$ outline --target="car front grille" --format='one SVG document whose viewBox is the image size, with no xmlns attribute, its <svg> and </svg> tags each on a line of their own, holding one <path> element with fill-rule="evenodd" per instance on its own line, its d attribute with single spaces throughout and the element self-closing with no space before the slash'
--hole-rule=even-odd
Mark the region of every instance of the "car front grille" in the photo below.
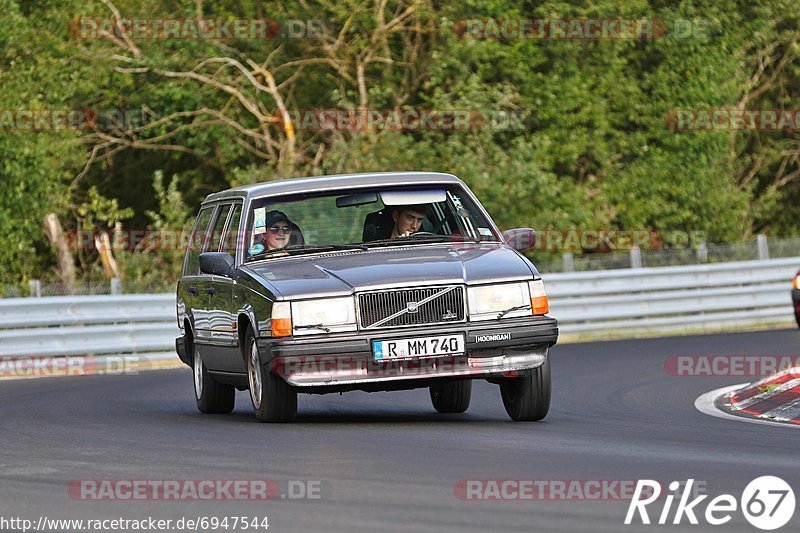
<svg viewBox="0 0 800 533">
<path fill-rule="evenodd" d="M 460 286 L 439 287 L 393 290 L 358 294 L 360 322 L 362 328 L 392 327 L 462 322 L 465 320 L 464 307 L 464 288 Z"/>
</svg>

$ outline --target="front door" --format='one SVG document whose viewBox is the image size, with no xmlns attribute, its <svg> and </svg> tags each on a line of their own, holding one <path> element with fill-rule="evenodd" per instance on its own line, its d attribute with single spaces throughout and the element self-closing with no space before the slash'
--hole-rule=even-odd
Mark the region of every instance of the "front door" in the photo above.
<svg viewBox="0 0 800 533">
<path fill-rule="evenodd" d="M 243 359 L 239 351 L 238 340 L 238 313 L 240 305 L 238 300 L 234 295 L 234 282 L 231 278 L 215 275 L 212 279 L 213 294 L 211 298 L 211 337 L 216 355 L 215 359 L 216 369 L 221 371 L 241 373 L 245 372 Z M 220 251 L 227 252 L 235 259 L 237 244 L 239 240 L 239 229 L 242 210 L 242 205 L 237 203 L 233 206 L 221 240 Z"/>
</svg>

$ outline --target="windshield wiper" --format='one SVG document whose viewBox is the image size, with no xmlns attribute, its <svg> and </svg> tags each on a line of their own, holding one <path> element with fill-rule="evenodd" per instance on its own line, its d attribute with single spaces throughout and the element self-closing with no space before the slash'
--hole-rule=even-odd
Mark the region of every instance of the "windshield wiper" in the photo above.
<svg viewBox="0 0 800 533">
<path fill-rule="evenodd" d="M 519 305 L 521 306 L 516 306 L 505 310 L 499 313 L 497 317 L 498 320 L 507 314 L 514 311 L 526 309 L 531 309 L 531 305 Z"/>
<path fill-rule="evenodd" d="M 424 234 L 420 235 L 416 234 L 412 234 L 408 236 L 376 240 L 363 243 L 363 246 L 369 247 L 378 246 L 386 246 L 395 244 L 400 245 L 407 245 L 411 243 L 423 241 L 426 242 L 444 242 L 448 243 L 455 242 L 461 242 L 460 240 L 454 241 L 451 235 L 428 235 Z"/>
<path fill-rule="evenodd" d="M 269 250 L 265 250 L 257 254 L 250 256 L 250 260 L 257 258 L 264 259 L 271 257 L 277 257 L 293 255 L 300 255 L 304 253 L 311 253 L 341 250 L 366 250 L 367 248 L 360 244 L 332 244 L 328 245 L 291 245 L 284 248 Z"/>
<path fill-rule="evenodd" d="M 269 250 L 265 250 L 257 254 L 250 256 L 249 260 L 260 260 L 275 257 L 282 257 L 293 255 L 301 255 L 305 253 L 312 253 L 342 250 L 367 250 L 366 246 L 359 244 L 331 244 L 329 245 L 291 245 L 284 248 Z"/>
<path fill-rule="evenodd" d="M 330 329 L 326 327 L 321 324 L 316 324 L 314 325 L 306 325 L 294 326 L 295 331 L 296 330 L 303 329 L 319 329 L 329 334 L 330 330 Z"/>
<path fill-rule="evenodd" d="M 327 251 L 346 250 L 366 250 L 367 248 L 360 244 L 328 244 L 324 245 L 291 245 L 279 250 L 291 254 L 298 252 L 301 253 L 310 253 Z"/>
</svg>

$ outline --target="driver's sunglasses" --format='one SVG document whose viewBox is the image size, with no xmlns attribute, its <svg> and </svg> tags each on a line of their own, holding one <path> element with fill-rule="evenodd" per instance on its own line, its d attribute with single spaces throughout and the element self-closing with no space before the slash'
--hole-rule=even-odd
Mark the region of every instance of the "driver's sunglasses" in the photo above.
<svg viewBox="0 0 800 533">
<path fill-rule="evenodd" d="M 285 234 L 289 234 L 293 231 L 291 226 L 272 226 L 267 229 L 273 234 L 278 234 L 279 232 Z"/>
</svg>

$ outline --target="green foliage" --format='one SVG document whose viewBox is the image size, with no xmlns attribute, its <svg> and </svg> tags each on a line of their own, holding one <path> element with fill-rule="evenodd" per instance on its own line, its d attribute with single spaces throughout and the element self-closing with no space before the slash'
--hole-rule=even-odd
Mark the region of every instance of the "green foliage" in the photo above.
<svg viewBox="0 0 800 533">
<path fill-rule="evenodd" d="M 162 230 L 186 229 L 191 222 L 191 215 L 192 211 L 183 199 L 179 186 L 179 180 L 174 176 L 165 188 L 163 172 L 159 171 L 154 173 L 153 186 L 158 204 L 158 211 L 147 211 L 147 216 L 151 219 L 153 229 Z"/>
<path fill-rule="evenodd" d="M 165 187 L 163 172 L 157 171 L 153 178 L 153 188 L 156 193 L 158 210 L 146 212 L 152 223 L 146 228 L 146 237 L 136 244 L 135 249 L 131 250 L 131 238 L 126 247 L 116 251 L 128 289 L 164 290 L 170 288 L 179 278 L 186 242 L 187 244 L 193 220 L 191 215 L 192 211 L 183 200 L 177 177 L 173 177 Z"/>
<path fill-rule="evenodd" d="M 79 160 L 70 153 L 70 141 L 75 137 L 45 133 L 39 136 L 30 132 L 2 128 L 0 132 L 0 225 L 3 229 L 3 236 L 0 242 L 0 279 L 11 281 L 31 278 L 54 263 L 43 229 L 44 216 L 50 211 L 63 211 L 65 206 L 63 182 L 70 174 L 61 164 Z M 57 75 L 38 71 L 39 67 L 48 63 L 45 59 L 37 56 L 32 46 L 35 39 L 29 23 L 16 3 L 9 0 L 0 0 L 0 110 L 39 109 L 46 107 L 43 93 Z"/>
<path fill-rule="evenodd" d="M 120 208 L 118 200 L 106 198 L 97 191 L 96 187 L 91 187 L 88 192 L 88 199 L 78 207 L 77 212 L 80 218 L 82 228 L 85 230 L 93 230 L 97 228 L 112 228 L 124 220 L 131 218 L 135 212 L 130 208 Z"/>
<path fill-rule="evenodd" d="M 704 232 L 711 242 L 736 242 L 762 231 L 774 236 L 796 235 L 800 229 L 800 140 L 797 131 L 672 131 L 668 119 L 676 109 L 800 109 L 800 21 L 795 0 L 685 0 L 681 2 L 630 0 L 515 2 L 508 0 L 445 2 L 398 0 L 371 3 L 360 1 L 173 2 L 116 0 L 123 17 L 152 19 L 197 17 L 232 18 L 317 19 L 342 43 L 338 48 L 314 38 L 250 40 L 140 40 L 138 57 L 108 39 L 78 40 L 66 30 L 73 18 L 113 18 L 104 1 L 48 0 L 36 3 L 0 0 L 0 110 L 61 109 L 127 110 L 140 113 L 149 125 L 141 132 L 127 132 L 89 157 L 104 138 L 86 130 L 0 130 L 0 281 L 50 276 L 55 259 L 41 227 L 45 214 L 56 212 L 66 229 L 123 226 L 129 229 L 182 230 L 206 195 L 226 187 L 293 176 L 380 170 L 433 170 L 455 173 L 469 184 L 502 227 L 569 228 Z M 477 126 L 464 131 L 298 131 L 294 156 L 282 145 L 273 151 L 248 149 L 246 141 L 258 142 L 219 120 L 192 116 L 159 122 L 170 114 L 210 108 L 280 144 L 287 136 L 280 123 L 259 124 L 233 95 L 196 80 L 158 75 L 156 71 L 192 72 L 205 59 L 226 56 L 271 68 L 289 110 L 355 109 L 366 99 L 370 109 L 469 110 L 475 115 L 516 117 L 510 127 Z M 456 31 L 465 19 L 562 18 L 701 20 L 705 33 L 682 38 L 668 37 L 650 40 L 472 39 Z M 154 283 L 177 276 L 182 254 L 144 243 L 135 251 L 117 252 L 128 282 Z M 277 101 L 265 91 L 258 92 L 234 68 L 199 70 L 241 89 L 268 116 L 276 113 Z M 409 17 L 379 39 L 381 4 L 385 20 L 409 10 Z M 124 143 L 158 138 L 158 145 L 142 151 Z M 88 253 L 81 263 L 86 275 L 99 270 Z M 357 65 L 369 57 L 360 87 Z"/>
</svg>

